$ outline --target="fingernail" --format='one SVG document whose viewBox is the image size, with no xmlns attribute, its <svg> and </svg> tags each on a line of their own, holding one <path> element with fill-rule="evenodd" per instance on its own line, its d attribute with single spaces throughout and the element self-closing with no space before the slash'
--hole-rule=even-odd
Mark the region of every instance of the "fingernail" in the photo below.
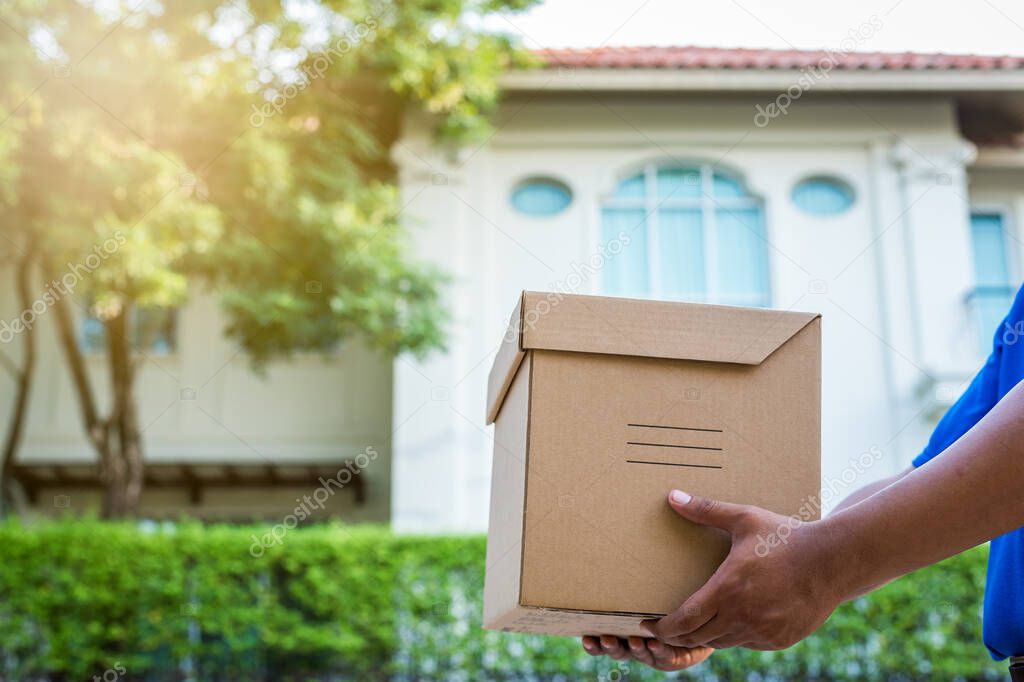
<svg viewBox="0 0 1024 682">
<path fill-rule="evenodd" d="M 583 644 L 584 648 L 588 651 L 594 651 L 595 647 L 591 642 L 584 642 Z"/>
<path fill-rule="evenodd" d="M 680 490 L 673 490 L 670 495 L 670 500 L 677 504 L 684 505 L 689 503 L 692 498 L 689 494 Z"/>
</svg>

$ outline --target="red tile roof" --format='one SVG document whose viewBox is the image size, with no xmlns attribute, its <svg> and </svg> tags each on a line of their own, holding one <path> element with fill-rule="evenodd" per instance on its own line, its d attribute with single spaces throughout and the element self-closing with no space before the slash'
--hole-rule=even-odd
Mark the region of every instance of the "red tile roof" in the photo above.
<svg viewBox="0 0 1024 682">
<path fill-rule="evenodd" d="M 894 71 L 951 70 L 1024 70 L 1024 57 L 934 54 L 907 52 L 900 53 L 724 48 L 681 46 L 677 47 L 621 47 L 542 49 L 533 51 L 550 68 L 674 69 L 797 70 L 819 66 L 827 59 L 831 68 L 847 70 L 890 70 Z"/>
</svg>

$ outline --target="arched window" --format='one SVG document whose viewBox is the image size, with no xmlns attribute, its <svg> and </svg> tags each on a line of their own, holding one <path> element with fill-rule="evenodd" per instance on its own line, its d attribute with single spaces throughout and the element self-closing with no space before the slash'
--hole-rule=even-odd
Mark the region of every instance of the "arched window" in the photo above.
<svg viewBox="0 0 1024 682">
<path fill-rule="evenodd" d="M 761 200 L 751 195 L 737 179 L 709 165 L 680 167 L 650 164 L 635 175 L 622 180 L 602 208 L 603 237 L 606 244 L 616 241 L 623 247 L 610 252 L 602 276 L 603 288 L 609 294 L 767 307 L 770 303 L 767 245 Z"/>
</svg>

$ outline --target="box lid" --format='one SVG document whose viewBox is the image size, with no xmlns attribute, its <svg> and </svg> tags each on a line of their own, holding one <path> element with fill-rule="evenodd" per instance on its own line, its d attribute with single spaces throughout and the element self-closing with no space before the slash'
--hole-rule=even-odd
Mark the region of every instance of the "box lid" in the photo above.
<svg viewBox="0 0 1024 682">
<path fill-rule="evenodd" d="M 761 363 L 790 338 L 820 315 L 813 313 L 704 304 L 524 291 L 512 314 L 508 328 L 489 375 L 487 423 L 495 421 L 505 394 L 527 350 L 535 349 L 756 365 Z"/>
</svg>

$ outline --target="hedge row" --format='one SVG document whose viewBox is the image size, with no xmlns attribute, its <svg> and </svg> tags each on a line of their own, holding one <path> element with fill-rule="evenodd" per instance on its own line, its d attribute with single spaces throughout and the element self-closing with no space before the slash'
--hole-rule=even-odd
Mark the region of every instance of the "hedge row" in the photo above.
<svg viewBox="0 0 1024 682">
<path fill-rule="evenodd" d="M 480 601 L 485 540 L 480 537 L 400 537 L 380 528 L 325 526 L 293 530 L 259 556 L 253 557 L 253 535 L 266 529 L 190 524 L 157 527 L 84 521 L 47 522 L 27 527 L 15 521 L 0 525 L 0 680 L 200 680 L 204 681 L 413 680 L 660 680 L 671 676 L 584 655 L 575 640 L 491 633 L 480 629 Z M 1004 666 L 990 662 L 980 642 L 980 598 L 986 550 L 978 549 L 897 582 L 878 593 L 841 608 L 818 634 L 790 650 L 771 654 L 736 650 L 721 652 L 684 678 L 701 680 L 1005 680 Z"/>
</svg>

